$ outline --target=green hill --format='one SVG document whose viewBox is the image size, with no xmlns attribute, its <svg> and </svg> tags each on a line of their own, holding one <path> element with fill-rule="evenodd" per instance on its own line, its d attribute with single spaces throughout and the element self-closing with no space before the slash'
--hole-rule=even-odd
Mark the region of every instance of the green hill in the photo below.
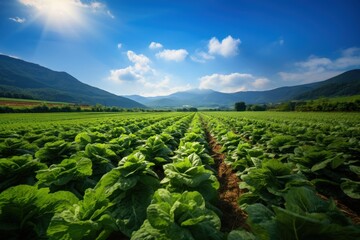
<svg viewBox="0 0 360 240">
<path fill-rule="evenodd" d="M 114 106 L 128 108 L 144 108 L 145 106 L 133 100 L 124 97 L 118 96 L 83 83 L 72 76 L 65 72 L 56 72 L 36 64 L 31 63 L 18 59 L 3 55 L 0 55 L 0 96 L 5 97 L 15 97 L 35 99 L 53 101 L 57 101 L 91 105 L 100 104 L 107 106 Z"/>
<path fill-rule="evenodd" d="M 179 107 L 185 105 L 189 105 L 197 107 L 216 107 L 225 106 L 232 107 L 235 102 L 243 101 L 247 104 L 262 104 L 275 103 L 273 104 L 295 100 L 308 100 L 326 97 L 349 96 L 360 94 L 360 69 L 351 70 L 324 81 L 302 85 L 282 87 L 270 90 L 262 91 L 244 91 L 232 93 L 224 93 L 206 89 L 195 89 L 187 91 L 175 93 L 167 96 L 157 97 L 148 97 L 148 98 L 135 95 L 129 96 L 128 97 L 150 107 Z"/>
<path fill-rule="evenodd" d="M 0 97 L 6 97 L 35 99 L 51 101 L 57 101 L 93 105 L 98 103 L 107 106 L 115 106 L 129 108 L 144 108 L 145 106 L 152 107 L 180 107 L 186 105 L 198 107 L 232 107 L 236 101 L 243 101 L 247 104 L 261 104 L 287 102 L 293 100 L 308 100 L 326 97 L 349 96 L 360 94 L 360 69 L 351 70 L 339 75 L 324 81 L 302 85 L 282 87 L 265 91 L 248 91 L 232 93 L 224 93 L 215 91 L 208 89 L 195 89 L 187 91 L 174 93 L 168 96 L 148 97 L 144 97 L 135 95 L 122 97 L 88 85 L 81 82 L 67 73 L 53 71 L 42 66 L 6 56 L 0 54 Z"/>
<path fill-rule="evenodd" d="M 317 99 L 323 97 L 329 97 L 350 96 L 360 94 L 360 69 L 354 69 L 356 70 L 351 70 L 329 79 L 325 81 L 319 82 L 314 84 L 315 88 L 304 93 L 298 95 L 295 99 L 302 100 Z"/>
</svg>

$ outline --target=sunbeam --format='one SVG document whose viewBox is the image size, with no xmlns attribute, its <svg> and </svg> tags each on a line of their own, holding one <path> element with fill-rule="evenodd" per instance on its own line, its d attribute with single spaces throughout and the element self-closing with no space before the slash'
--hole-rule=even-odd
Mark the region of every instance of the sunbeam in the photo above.
<svg viewBox="0 0 360 240">
<path fill-rule="evenodd" d="M 36 21 L 40 21 L 44 26 L 44 31 L 49 32 L 47 31 L 57 32 L 62 34 L 71 35 L 75 34 L 81 29 L 86 28 L 85 18 L 83 11 L 87 6 L 76 0 L 20 0 L 21 3 L 31 8 L 35 11 L 34 18 Z"/>
</svg>

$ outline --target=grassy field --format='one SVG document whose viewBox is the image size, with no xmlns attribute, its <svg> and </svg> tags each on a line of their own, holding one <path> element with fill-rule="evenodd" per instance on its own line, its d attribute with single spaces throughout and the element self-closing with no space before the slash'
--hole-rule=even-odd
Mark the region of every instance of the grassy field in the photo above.
<svg viewBox="0 0 360 240">
<path fill-rule="evenodd" d="M 24 128 L 33 126 L 64 125 L 88 124 L 89 127 L 102 121 L 111 120 L 116 120 L 136 118 L 143 116 L 149 115 L 154 116 L 161 115 L 161 113 L 149 113 L 127 112 L 117 113 L 95 112 L 74 112 L 72 113 L 23 113 L 1 114 L 0 125 L 0 130 L 11 129 L 16 129 L 20 127 L 24 127 Z"/>
<path fill-rule="evenodd" d="M 350 122 L 354 124 L 360 124 L 360 112 L 274 112 L 270 111 L 258 112 L 247 111 L 245 112 L 221 112 L 220 115 L 227 116 L 234 116 L 252 119 L 274 120 L 297 121 L 304 121 L 329 123 L 344 122 Z"/>
<path fill-rule="evenodd" d="M 360 100 L 360 95 L 356 95 L 352 96 L 337 97 L 329 98 L 322 98 L 314 100 L 312 101 L 316 102 L 327 101 L 331 103 L 342 102 L 354 102 L 358 100 Z"/>
</svg>

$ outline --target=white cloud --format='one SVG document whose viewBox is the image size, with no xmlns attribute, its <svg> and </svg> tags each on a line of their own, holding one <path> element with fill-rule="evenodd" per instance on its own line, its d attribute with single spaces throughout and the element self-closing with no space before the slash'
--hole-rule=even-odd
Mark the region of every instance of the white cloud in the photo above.
<svg viewBox="0 0 360 240">
<path fill-rule="evenodd" d="M 295 63 L 295 66 L 302 67 L 300 68 L 316 69 L 320 67 L 324 67 L 328 66 L 332 64 L 332 62 L 330 59 L 326 58 L 322 58 L 314 56 L 311 56 L 305 61 Z"/>
<path fill-rule="evenodd" d="M 150 62 L 151 62 L 149 58 L 142 54 L 137 54 L 132 51 L 128 51 L 127 54 L 129 60 L 134 63 L 134 66 L 133 66 L 138 72 L 142 73 L 146 73 L 152 70 L 150 66 L 149 67 Z"/>
<path fill-rule="evenodd" d="M 270 82 L 267 78 L 260 78 L 256 77 L 251 74 L 241 73 L 232 73 L 227 75 L 221 74 L 217 74 L 207 75 L 200 78 L 200 83 L 199 88 L 204 89 L 211 89 L 223 92 L 235 92 L 239 91 L 258 90 L 262 90 L 268 87 Z"/>
<path fill-rule="evenodd" d="M 208 46 L 208 50 L 209 54 L 216 55 L 214 54 L 220 55 L 224 57 L 228 57 L 237 55 L 238 53 L 238 47 L 241 42 L 241 40 L 232 38 L 233 37 L 229 35 L 229 36 L 225 38 L 220 42 L 219 41 L 216 37 L 214 37 L 209 41 Z"/>
<path fill-rule="evenodd" d="M 345 57 L 351 57 L 355 55 L 359 55 L 360 53 L 360 48 L 358 47 L 352 47 L 347 49 L 346 49 L 341 52 L 342 56 Z"/>
<path fill-rule="evenodd" d="M 141 80 L 145 78 L 148 74 L 152 75 L 154 71 L 150 66 L 150 59 L 145 56 L 146 55 L 141 54 L 137 54 L 132 51 L 127 51 L 127 56 L 129 61 L 130 61 L 134 64 L 125 68 L 120 69 L 110 70 L 110 74 L 109 79 L 115 82 L 121 82 L 132 81 Z"/>
<path fill-rule="evenodd" d="M 112 13 L 103 2 L 93 1 L 89 3 L 85 3 L 81 0 L 55 0 L 56 1 L 68 1 L 72 2 L 76 5 L 80 7 L 89 9 L 93 11 L 94 12 L 101 12 L 107 15 L 111 18 L 114 19 L 115 17 Z"/>
<path fill-rule="evenodd" d="M 10 18 L 8 19 L 18 23 L 23 23 L 27 20 L 25 18 L 15 17 L 14 18 Z"/>
<path fill-rule="evenodd" d="M 215 59 L 215 57 L 205 52 L 201 51 L 200 52 L 196 52 L 195 55 L 193 55 L 190 57 L 194 62 L 205 63 L 206 61 Z"/>
<path fill-rule="evenodd" d="M 134 81 L 140 79 L 141 79 L 142 76 L 136 72 L 136 70 L 131 66 L 121 69 L 110 70 L 110 74 L 109 79 L 115 82 L 117 81 L 119 82 Z"/>
<path fill-rule="evenodd" d="M 115 84 L 115 88 L 110 91 L 115 91 L 116 87 L 121 86 L 121 94 L 125 95 L 134 94 L 139 94 L 145 96 L 154 96 L 165 95 L 173 93 L 178 91 L 182 91 L 187 90 L 192 88 L 189 84 L 185 85 L 181 85 L 181 81 L 175 82 L 172 76 L 157 71 L 150 66 L 151 62 L 149 58 L 142 54 L 137 54 L 132 51 L 127 51 L 127 58 L 133 64 L 127 67 L 118 69 L 110 70 L 110 74 L 107 79 L 110 80 L 111 84 Z"/>
<path fill-rule="evenodd" d="M 159 49 L 163 47 L 163 45 L 159 43 L 155 42 L 151 42 L 149 46 L 150 49 Z"/>
<path fill-rule="evenodd" d="M 122 43 L 118 43 L 117 46 L 118 49 L 121 49 L 122 47 Z"/>
<path fill-rule="evenodd" d="M 341 53 L 341 57 L 340 57 L 333 62 L 335 68 L 339 68 L 358 67 L 360 66 L 360 48 L 356 47 L 352 47 L 344 50 Z"/>
<path fill-rule="evenodd" d="M 240 43 L 241 45 L 241 40 L 239 39 L 235 39 L 230 35 L 225 38 L 221 40 L 221 42 L 215 37 L 211 38 L 208 42 L 207 49 L 206 51 L 202 50 L 196 50 L 194 54 L 190 56 L 191 60 L 195 62 L 202 63 L 206 63 L 207 61 L 215 59 L 215 55 L 219 55 L 227 58 L 228 57 L 234 56 L 238 54 L 239 49 L 238 47 Z"/>
<path fill-rule="evenodd" d="M 174 61 L 178 62 L 182 61 L 187 57 L 188 53 L 185 49 L 181 49 L 175 50 L 166 49 L 156 54 L 156 57 L 159 58 L 169 61 Z"/>
<path fill-rule="evenodd" d="M 325 57 L 319 57 L 312 55 L 305 61 L 296 62 L 294 65 L 296 67 L 294 71 L 288 72 L 278 72 L 279 76 L 285 81 L 292 82 L 296 82 L 296 84 L 301 84 L 315 82 L 328 79 L 345 71 L 352 68 L 360 67 L 360 48 L 356 47 L 352 47 L 342 51 L 339 57 L 333 60 Z"/>
<path fill-rule="evenodd" d="M 190 90 L 188 89 L 192 89 L 191 85 L 190 84 L 182 85 L 184 86 L 179 85 L 175 85 L 173 81 L 169 75 L 165 75 L 161 80 L 151 80 L 153 81 L 148 80 L 144 80 L 140 81 L 142 85 L 141 89 L 137 91 L 141 94 L 140 95 L 149 97 L 152 96 L 163 96 L 171 94 L 176 92 Z"/>
<path fill-rule="evenodd" d="M 253 82 L 251 84 L 255 89 L 259 89 L 262 90 L 266 88 L 266 86 L 267 88 L 270 82 L 269 79 L 265 78 L 259 78 L 257 79 Z"/>
</svg>

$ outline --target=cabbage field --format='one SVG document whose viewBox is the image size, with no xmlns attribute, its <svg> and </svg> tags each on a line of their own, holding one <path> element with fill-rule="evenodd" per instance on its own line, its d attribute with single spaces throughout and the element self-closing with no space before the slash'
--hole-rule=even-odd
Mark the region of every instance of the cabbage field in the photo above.
<svg viewBox="0 0 360 240">
<path fill-rule="evenodd" d="M 0 239 L 185 239 L 340 239 L 360 239 L 360 113 L 299 113 L 261 112 L 199 112 L 133 113 L 67 113 L 35 114 L 2 114 L 0 120 Z"/>
</svg>

